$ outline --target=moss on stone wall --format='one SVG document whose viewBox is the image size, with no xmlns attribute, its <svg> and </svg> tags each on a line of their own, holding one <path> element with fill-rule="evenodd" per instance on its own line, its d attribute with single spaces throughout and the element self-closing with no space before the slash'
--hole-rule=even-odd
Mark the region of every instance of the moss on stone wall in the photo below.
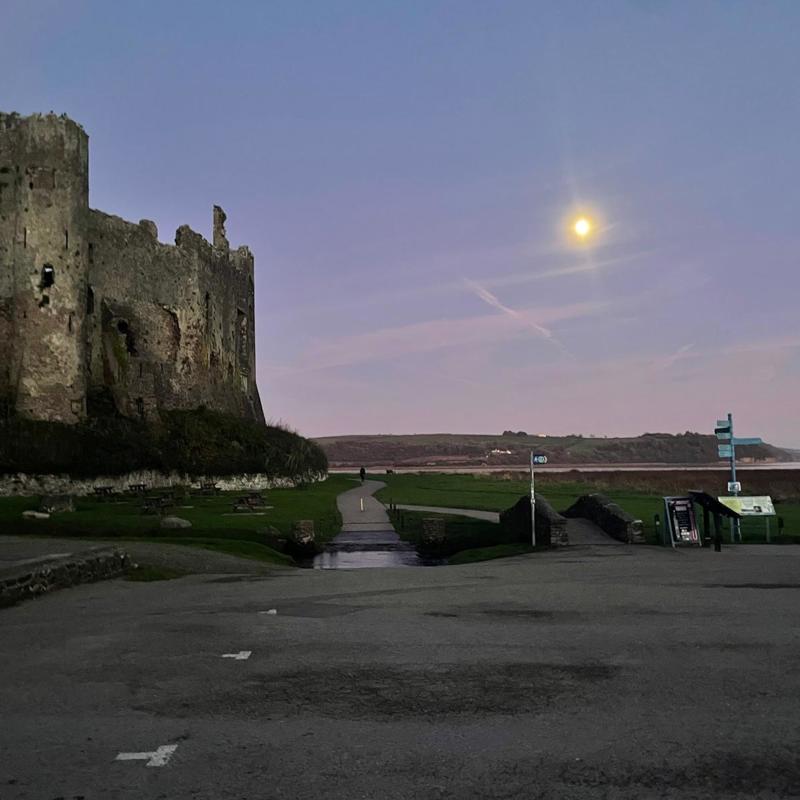
<svg viewBox="0 0 800 800">
<path fill-rule="evenodd" d="M 123 474 L 131 471 L 145 469 L 182 472 L 192 476 L 265 473 L 272 477 L 304 481 L 328 470 L 327 457 L 318 445 L 284 428 L 266 425 L 205 409 L 162 412 L 160 422 L 155 424 L 119 417 L 96 418 L 77 425 L 27 420 L 16 417 L 0 421 L 0 474 L 66 474 L 76 477 Z"/>
</svg>

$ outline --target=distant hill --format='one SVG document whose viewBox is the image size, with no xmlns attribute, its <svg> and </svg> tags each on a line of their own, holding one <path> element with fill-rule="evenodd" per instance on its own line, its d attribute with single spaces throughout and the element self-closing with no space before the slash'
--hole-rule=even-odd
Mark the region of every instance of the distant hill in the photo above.
<svg viewBox="0 0 800 800">
<path fill-rule="evenodd" d="M 684 434 L 647 433 L 637 437 L 617 438 L 593 438 L 581 436 L 532 436 L 522 432 L 507 432 L 497 435 L 445 434 L 391 435 L 363 435 L 324 437 L 315 440 L 324 450 L 332 467 L 384 466 L 388 467 L 437 466 L 527 466 L 531 450 L 546 455 L 552 465 L 631 464 L 709 465 L 719 463 L 715 436 L 688 432 Z M 797 460 L 793 453 L 768 444 L 737 449 L 738 462 L 776 463 Z"/>
</svg>

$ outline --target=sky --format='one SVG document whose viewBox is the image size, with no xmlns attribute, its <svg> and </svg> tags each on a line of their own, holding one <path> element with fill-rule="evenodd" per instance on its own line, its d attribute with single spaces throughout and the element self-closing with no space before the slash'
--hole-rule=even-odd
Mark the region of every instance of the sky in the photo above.
<svg viewBox="0 0 800 800">
<path fill-rule="evenodd" d="M 182 223 L 210 237 L 212 204 L 226 208 L 230 242 L 249 245 L 256 256 L 257 372 L 266 414 L 312 436 L 354 433 L 493 432 L 606 435 L 713 430 L 715 420 L 733 411 L 736 433 L 800 448 L 800 223 L 800 4 L 792 0 L 582 0 L 270 0 L 190 1 L 0 0 L 0 111 L 68 113 L 90 134 L 90 205 L 131 220 L 154 219 L 167 243 Z M 567 235 L 575 214 L 588 214 L 594 227 L 584 244 Z"/>
</svg>

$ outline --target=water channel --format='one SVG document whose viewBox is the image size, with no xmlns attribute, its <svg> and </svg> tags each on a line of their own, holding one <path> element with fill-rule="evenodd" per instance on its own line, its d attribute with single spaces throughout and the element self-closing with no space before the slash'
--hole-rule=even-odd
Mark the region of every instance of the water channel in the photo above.
<svg viewBox="0 0 800 800">
<path fill-rule="evenodd" d="M 447 561 L 421 558 L 413 545 L 400 539 L 389 519 L 385 506 L 373 497 L 373 493 L 384 486 L 382 482 L 368 480 L 341 494 L 336 500 L 343 521 L 342 530 L 309 565 L 316 569 L 346 569 L 388 567 L 416 567 L 444 565 Z"/>
<path fill-rule="evenodd" d="M 327 546 L 325 550 L 314 558 L 311 566 L 316 569 L 348 569 L 363 568 L 440 566 L 446 564 L 446 560 L 428 559 L 420 557 L 412 544 L 402 541 L 396 532 L 386 530 L 372 531 L 342 532 Z"/>
</svg>

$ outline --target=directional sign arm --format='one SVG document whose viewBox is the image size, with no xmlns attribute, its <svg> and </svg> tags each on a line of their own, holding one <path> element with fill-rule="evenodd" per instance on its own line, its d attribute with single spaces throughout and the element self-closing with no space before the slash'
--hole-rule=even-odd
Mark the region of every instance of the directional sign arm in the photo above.
<svg viewBox="0 0 800 800">
<path fill-rule="evenodd" d="M 759 445 L 763 444 L 763 440 L 759 437 L 747 437 L 743 438 L 735 437 L 732 440 L 734 445 L 738 446 L 745 445 L 743 446 L 752 445 Z"/>
</svg>

